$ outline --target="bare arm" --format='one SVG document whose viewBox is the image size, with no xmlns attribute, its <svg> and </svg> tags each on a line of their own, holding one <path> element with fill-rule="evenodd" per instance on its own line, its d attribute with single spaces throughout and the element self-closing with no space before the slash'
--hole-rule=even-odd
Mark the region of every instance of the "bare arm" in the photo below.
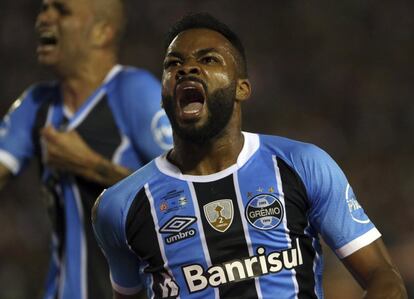
<svg viewBox="0 0 414 299">
<path fill-rule="evenodd" d="M 83 177 L 89 180 L 108 186 L 112 185 L 130 174 L 130 170 L 124 167 L 117 165 L 106 159 L 89 147 L 76 131 L 64 132 L 59 132 L 51 127 L 47 127 L 42 130 L 43 141 L 47 151 L 45 159 L 47 164 L 56 171 L 72 173 Z"/>
<path fill-rule="evenodd" d="M 366 292 L 364 298 L 367 299 L 404 299 L 408 298 L 400 273 L 392 262 L 387 250 L 382 240 L 379 239 L 369 245 L 357 251 L 344 259 L 343 262 L 348 269 Z"/>
<path fill-rule="evenodd" d="M 113 294 L 113 298 L 116 299 L 145 299 L 147 298 L 145 294 L 145 290 L 143 290 L 139 293 L 131 296 L 123 295 L 119 293 L 117 293 L 114 289 Z"/>
<path fill-rule="evenodd" d="M 0 162 L 0 190 L 5 185 L 10 178 L 11 176 L 11 171 L 6 167 L 2 164 Z"/>
</svg>

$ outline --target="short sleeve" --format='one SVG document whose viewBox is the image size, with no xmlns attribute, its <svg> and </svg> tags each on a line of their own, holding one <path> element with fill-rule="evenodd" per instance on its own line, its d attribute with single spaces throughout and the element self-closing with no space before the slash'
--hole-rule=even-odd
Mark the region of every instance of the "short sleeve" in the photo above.
<svg viewBox="0 0 414 299">
<path fill-rule="evenodd" d="M 143 159 L 147 162 L 172 147 L 172 132 L 170 124 L 165 112 L 161 107 L 161 87 L 159 82 L 153 75 L 146 71 L 142 70 L 130 69 L 123 75 L 122 82 L 122 95 L 126 100 L 123 106 L 123 112 L 128 126 L 127 130 L 133 146 Z"/>
<path fill-rule="evenodd" d="M 10 170 L 13 174 L 17 174 L 23 167 L 26 161 L 34 155 L 34 147 L 32 134 L 38 108 L 40 104 L 40 93 L 39 88 L 34 86 L 28 89 L 14 102 L 6 115 L 5 115 L 0 124 L 0 162 Z"/>
<path fill-rule="evenodd" d="M 368 245 L 381 236 L 381 235 L 370 220 L 359 203 L 344 173 L 332 158 L 322 150 L 315 146 L 311 145 L 306 145 L 306 150 L 300 153 L 296 159 L 295 164 L 304 182 L 310 202 L 310 212 L 309 216 L 310 222 L 318 231 L 327 243 L 336 253 L 342 259 L 363 247 Z"/>
<path fill-rule="evenodd" d="M 114 290 L 123 295 L 132 295 L 138 293 L 143 287 L 140 275 L 140 264 L 138 258 L 130 249 L 127 243 L 123 227 L 123 218 L 124 213 L 122 208 L 119 204 L 118 198 L 109 189 L 103 192 L 96 201 L 92 213 L 92 220 L 95 237 L 105 256 L 109 265 L 111 283 Z"/>
</svg>

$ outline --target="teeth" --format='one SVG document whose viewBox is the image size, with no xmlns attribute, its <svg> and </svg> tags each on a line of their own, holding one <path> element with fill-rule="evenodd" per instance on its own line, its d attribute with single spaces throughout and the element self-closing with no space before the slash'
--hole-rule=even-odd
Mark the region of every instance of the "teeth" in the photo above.
<svg viewBox="0 0 414 299">
<path fill-rule="evenodd" d="M 50 32 L 42 32 L 41 34 L 40 32 L 40 37 L 43 38 L 53 38 L 55 37 L 54 33 Z"/>
</svg>

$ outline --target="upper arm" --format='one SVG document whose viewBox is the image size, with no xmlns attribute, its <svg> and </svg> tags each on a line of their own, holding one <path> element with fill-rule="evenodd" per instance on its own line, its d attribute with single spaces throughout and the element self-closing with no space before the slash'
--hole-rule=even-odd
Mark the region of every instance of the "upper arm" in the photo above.
<svg viewBox="0 0 414 299">
<path fill-rule="evenodd" d="M 373 273 L 379 269 L 388 269 L 392 271 L 396 271 L 395 267 L 392 262 L 389 254 L 381 238 L 358 250 L 352 254 L 341 260 L 344 264 L 364 289 L 367 285 L 367 281 L 368 282 Z"/>
<path fill-rule="evenodd" d="M 111 188 L 103 192 L 96 201 L 92 213 L 92 223 L 96 239 L 104 254 L 109 265 L 112 288 L 120 294 L 138 294 L 143 288 L 140 272 L 140 263 L 137 257 L 128 246 L 124 231 L 123 218 L 124 213 L 123 209 L 124 195 L 120 190 L 116 189 L 118 185 L 114 185 L 115 191 Z"/>
<path fill-rule="evenodd" d="M 8 112 L 3 118 L 0 123 L 0 162 L 10 170 L 14 174 L 18 173 L 26 161 L 28 159 L 34 154 L 33 133 L 33 128 L 36 117 L 36 112 L 40 104 L 40 100 L 37 95 L 39 88 L 33 87 L 24 92 L 12 105 Z"/>
<path fill-rule="evenodd" d="M 381 235 L 370 220 L 361 206 L 358 202 L 352 188 L 349 183 L 345 175 L 333 159 L 326 153 L 320 149 L 314 146 L 307 146 L 300 155 L 296 159 L 296 166 L 305 186 L 310 205 L 309 216 L 310 222 L 322 236 L 326 242 L 335 252 L 341 259 L 378 239 Z"/>
<path fill-rule="evenodd" d="M 364 298 L 407 299 L 407 293 L 401 276 L 395 265 L 393 263 L 384 244 L 380 238 L 374 242 L 364 247 L 343 259 L 343 262 L 348 269 L 366 292 Z"/>
</svg>

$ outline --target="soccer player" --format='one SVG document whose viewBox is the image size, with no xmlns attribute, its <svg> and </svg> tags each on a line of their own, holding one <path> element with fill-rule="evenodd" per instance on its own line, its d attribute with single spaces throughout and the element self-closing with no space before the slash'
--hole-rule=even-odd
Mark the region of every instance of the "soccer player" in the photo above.
<svg viewBox="0 0 414 299">
<path fill-rule="evenodd" d="M 250 97 L 251 89 L 247 74 L 244 50 L 239 38 L 225 25 L 208 15 L 197 14 L 185 17 L 172 27 L 167 37 L 162 86 L 163 104 L 173 128 L 174 148 L 103 193 L 95 204 L 92 218 L 96 236 L 106 255 L 110 269 L 115 298 L 134 298 L 135 293 L 145 287 L 149 298 L 323 298 L 322 283 L 322 254 L 319 239 L 320 234 L 366 291 L 366 298 L 406 298 L 404 286 L 398 270 L 393 264 L 381 239 L 381 235 L 359 204 L 344 174 L 330 156 L 316 146 L 280 137 L 241 132 L 241 104 Z"/>
<path fill-rule="evenodd" d="M 1 123 L 0 132 L 0 184 L 4 183 L 13 175 L 18 175 L 28 160 L 36 156 L 42 164 L 42 179 L 49 192 L 49 208 L 53 224 L 52 253 L 44 298 L 81 299 L 93 299 L 110 298 L 112 293 L 109 281 L 107 264 L 93 236 L 90 214 L 94 201 L 104 188 L 113 184 L 172 146 L 172 136 L 167 116 L 160 107 L 161 95 L 160 83 L 147 71 L 117 64 L 117 56 L 120 38 L 125 23 L 122 0 L 43 0 L 36 22 L 38 38 L 37 56 L 40 63 L 50 68 L 57 77 L 56 81 L 35 84 L 26 90 L 14 104 Z"/>
</svg>

